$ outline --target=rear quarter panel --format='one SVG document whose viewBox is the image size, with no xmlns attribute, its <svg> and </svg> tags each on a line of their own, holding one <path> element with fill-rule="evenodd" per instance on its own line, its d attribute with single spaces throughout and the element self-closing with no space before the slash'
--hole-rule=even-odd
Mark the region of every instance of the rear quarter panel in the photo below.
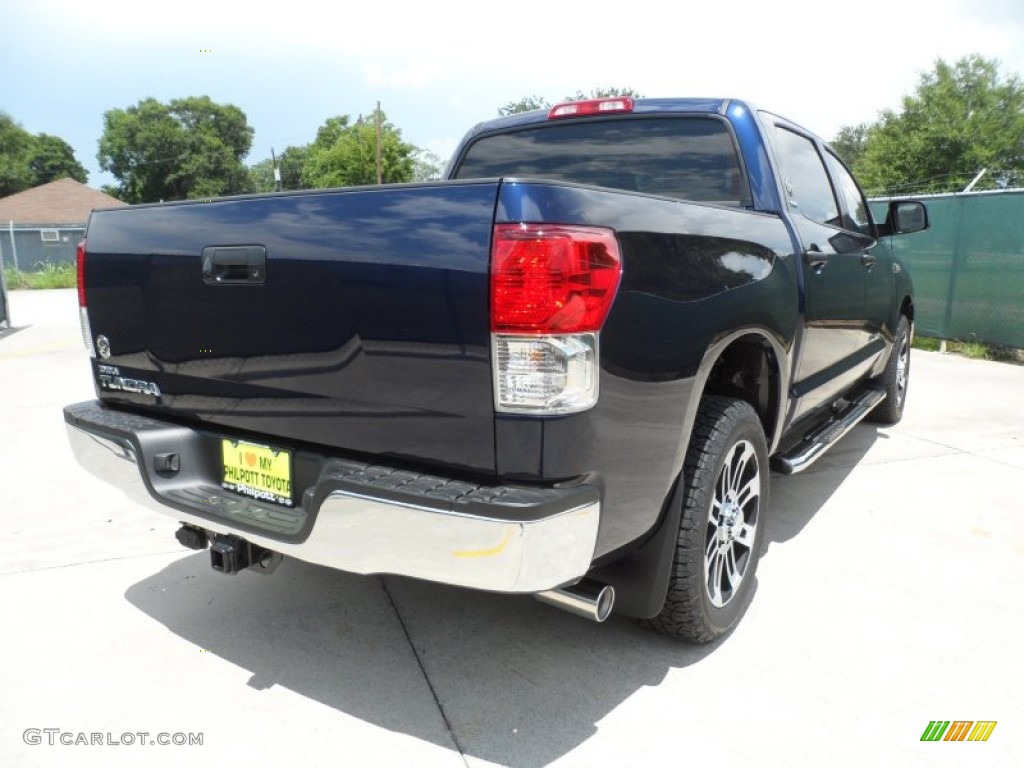
<svg viewBox="0 0 1024 768">
<path fill-rule="evenodd" d="M 778 216 L 573 185 L 506 180 L 499 195 L 497 222 L 558 222 L 611 227 L 617 231 L 623 258 L 622 283 L 601 335 L 600 399 L 594 410 L 569 416 L 542 420 L 505 415 L 496 416 L 497 464 L 500 475 L 559 479 L 590 473 L 604 491 L 604 510 L 597 555 L 605 555 L 632 542 L 656 525 L 668 494 L 681 469 L 706 356 L 715 341 L 744 328 L 767 337 L 785 355 L 791 348 L 799 313 L 795 263 L 789 231 Z"/>
</svg>

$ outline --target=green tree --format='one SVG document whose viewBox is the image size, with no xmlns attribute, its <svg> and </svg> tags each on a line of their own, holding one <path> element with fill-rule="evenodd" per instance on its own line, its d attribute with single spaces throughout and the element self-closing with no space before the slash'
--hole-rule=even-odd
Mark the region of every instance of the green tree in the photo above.
<svg viewBox="0 0 1024 768">
<path fill-rule="evenodd" d="M 296 190 L 305 188 L 302 179 L 302 172 L 309 149 L 308 145 L 300 147 L 290 146 L 277 155 L 277 162 L 281 175 L 281 190 Z M 276 190 L 273 169 L 273 158 L 266 158 L 249 167 L 249 189 L 253 192 L 270 192 Z"/>
<path fill-rule="evenodd" d="M 249 189 L 249 173 L 242 161 L 251 146 L 253 130 L 248 124 L 244 112 L 234 105 L 215 103 L 207 96 L 176 99 L 166 105 L 150 97 L 127 109 L 114 109 L 106 112 L 97 156 L 101 169 L 111 172 L 118 181 L 118 198 L 131 203 L 197 198 L 240 193 Z"/>
<path fill-rule="evenodd" d="M 248 182 L 247 191 L 255 193 L 264 193 L 273 191 L 276 189 L 273 171 L 273 162 L 271 158 L 266 158 L 248 167 Z"/>
<path fill-rule="evenodd" d="M 72 147 L 61 138 L 44 133 L 34 135 L 27 131 L 7 114 L 0 111 L 0 197 L 18 192 L 65 177 L 72 178 L 82 183 L 87 182 L 87 172 L 75 157 Z"/>
<path fill-rule="evenodd" d="M 579 89 L 573 94 L 565 97 L 563 101 L 577 101 L 622 96 L 626 96 L 634 98 L 643 98 L 643 95 L 636 90 L 630 87 L 605 87 L 603 88 L 594 88 L 588 94 Z"/>
<path fill-rule="evenodd" d="M 309 148 L 302 171 L 302 183 L 309 188 L 376 184 L 376 111 L 368 117 L 360 117 L 352 124 L 348 116 L 330 117 L 319 130 L 317 137 Z M 401 131 L 388 121 L 381 112 L 381 151 L 382 179 L 384 183 L 407 182 L 413 180 L 417 147 L 402 140 Z"/>
<path fill-rule="evenodd" d="M 318 129 L 316 138 L 314 139 L 313 146 L 322 149 L 328 149 L 336 144 L 350 127 L 350 118 L 348 115 L 329 117 L 322 126 Z"/>
<path fill-rule="evenodd" d="M 20 192 L 33 186 L 34 177 L 30 164 L 34 139 L 31 133 L 25 130 L 6 113 L 0 111 L 0 197 Z"/>
<path fill-rule="evenodd" d="M 509 103 L 498 109 L 499 116 L 503 117 L 530 111 L 550 109 L 552 105 L 543 97 L 536 95 L 530 95 Z"/>
<path fill-rule="evenodd" d="M 40 132 L 34 139 L 30 160 L 30 164 L 36 185 L 50 182 L 62 178 L 70 178 L 84 184 L 88 178 L 87 170 L 76 160 L 72 147 L 61 138 Z"/>
<path fill-rule="evenodd" d="M 864 152 L 869 126 L 866 122 L 855 126 L 843 126 L 830 144 L 836 152 L 849 166 L 853 167 L 857 165 Z"/>
<path fill-rule="evenodd" d="M 550 109 L 553 105 L 546 98 L 538 95 L 530 95 L 508 103 L 498 110 L 499 116 L 507 116 L 529 111 Z M 642 98 L 642 94 L 632 88 L 605 87 L 592 89 L 588 94 L 579 89 L 573 94 L 565 96 L 561 101 L 577 101 L 620 96 L 630 96 L 634 98 Z"/>
<path fill-rule="evenodd" d="M 414 163 L 414 169 L 411 181 L 430 181 L 440 179 L 444 168 L 444 162 L 437 154 L 425 149 L 420 149 L 413 155 Z"/>
<path fill-rule="evenodd" d="M 997 169 L 999 180 L 1024 179 L 1024 87 L 1017 75 L 1001 78 L 998 63 L 973 53 L 951 65 L 939 58 L 933 71 L 923 75 L 913 95 L 904 97 L 901 111 L 883 110 L 877 122 L 867 128 L 862 154 L 855 161 L 854 169 L 867 189 L 875 193 L 890 191 L 938 192 L 961 188 L 982 168 Z"/>
</svg>

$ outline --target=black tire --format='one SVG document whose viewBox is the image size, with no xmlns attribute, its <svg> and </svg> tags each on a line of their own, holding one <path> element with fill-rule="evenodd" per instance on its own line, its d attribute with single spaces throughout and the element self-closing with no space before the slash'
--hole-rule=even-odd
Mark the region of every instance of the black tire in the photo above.
<svg viewBox="0 0 1024 768">
<path fill-rule="evenodd" d="M 758 414 L 747 402 L 716 396 L 703 399 L 698 413 L 680 480 L 684 485 L 679 496 L 682 505 L 679 528 L 666 602 L 658 615 L 641 623 L 655 631 L 696 643 L 707 643 L 730 631 L 737 624 L 750 599 L 763 539 L 768 496 L 769 474 L 766 440 Z M 744 500 L 738 495 L 729 496 L 737 486 L 751 491 Z"/>
<path fill-rule="evenodd" d="M 870 421 L 889 425 L 898 423 L 902 418 L 909 384 L 911 344 L 912 340 L 910 323 L 906 316 L 901 316 L 897 329 L 889 360 L 883 373 L 877 380 L 877 384 L 886 392 L 886 398 L 874 408 L 868 417 Z"/>
</svg>

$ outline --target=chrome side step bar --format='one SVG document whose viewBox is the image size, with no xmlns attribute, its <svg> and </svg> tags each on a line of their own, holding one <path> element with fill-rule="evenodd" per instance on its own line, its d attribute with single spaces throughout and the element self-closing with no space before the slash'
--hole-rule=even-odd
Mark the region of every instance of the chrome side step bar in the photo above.
<svg viewBox="0 0 1024 768">
<path fill-rule="evenodd" d="M 883 390 L 871 388 L 867 390 L 830 421 L 808 434 L 803 441 L 786 453 L 776 455 L 772 460 L 772 468 L 784 474 L 795 474 L 807 468 L 825 453 L 828 449 L 868 415 L 887 395 Z"/>
</svg>

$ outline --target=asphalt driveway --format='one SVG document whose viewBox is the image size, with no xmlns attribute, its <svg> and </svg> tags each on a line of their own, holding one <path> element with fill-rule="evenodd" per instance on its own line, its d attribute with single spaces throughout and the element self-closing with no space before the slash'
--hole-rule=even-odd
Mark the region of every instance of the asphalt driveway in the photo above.
<svg viewBox="0 0 1024 768">
<path fill-rule="evenodd" d="M 0 336 L 0 766 L 223 764 L 369 766 L 615 766 L 696 764 L 778 766 L 1024 766 L 1024 409 L 1024 367 L 914 352 L 906 419 L 893 429 L 862 425 L 804 475 L 773 478 L 768 550 L 762 560 L 753 604 L 735 634 L 710 647 L 681 646 L 618 618 L 598 626 L 523 597 L 495 596 L 391 577 L 357 577 L 287 559 L 273 576 L 214 574 L 205 554 L 183 550 L 174 540 L 175 521 L 139 509 L 77 467 L 66 445 L 60 406 L 94 396 L 72 291 L 11 292 L 10 308 L 17 330 Z M 925 727 L 933 720 L 997 720 L 988 742 L 920 742 Z M 150 744 L 198 735 L 203 744 Z"/>
</svg>

